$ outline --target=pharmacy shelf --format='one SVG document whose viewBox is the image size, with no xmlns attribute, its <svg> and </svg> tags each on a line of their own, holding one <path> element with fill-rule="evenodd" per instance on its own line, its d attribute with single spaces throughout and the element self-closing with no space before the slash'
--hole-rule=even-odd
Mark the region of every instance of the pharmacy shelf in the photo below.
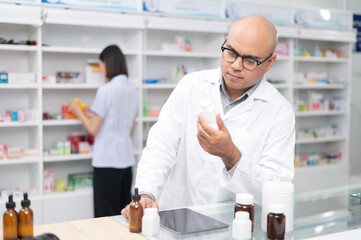
<svg viewBox="0 0 361 240">
<path fill-rule="evenodd" d="M 61 126 L 76 125 L 80 125 L 82 124 L 80 120 L 76 119 L 66 119 L 62 120 L 44 120 L 43 122 L 43 126 Z"/>
<path fill-rule="evenodd" d="M 143 122 L 157 122 L 158 118 L 159 117 L 143 117 L 141 118 Z"/>
<path fill-rule="evenodd" d="M 84 189 L 72 191 L 64 192 L 57 192 L 46 194 L 43 197 L 44 201 L 46 199 L 53 199 L 66 197 L 68 198 L 72 198 L 76 197 L 81 196 L 93 195 L 93 189 L 91 188 L 84 188 Z"/>
<path fill-rule="evenodd" d="M 344 89 L 347 87 L 343 84 L 306 84 L 302 85 L 294 85 L 294 89 Z"/>
<path fill-rule="evenodd" d="M 38 121 L 27 121 L 23 122 L 0 122 L 0 128 L 3 127 L 30 127 L 39 126 L 40 122 Z"/>
<path fill-rule="evenodd" d="M 40 86 L 36 84 L 0 84 L 0 89 L 7 89 L 5 90 L 12 89 L 36 89 Z"/>
<path fill-rule="evenodd" d="M 298 117 L 303 117 L 320 116 L 325 116 L 340 115 L 344 115 L 347 113 L 344 111 L 307 111 L 305 112 L 295 112 L 295 116 Z"/>
<path fill-rule="evenodd" d="M 16 159 L 1 159 L 0 161 L 0 165 L 10 165 L 23 164 L 36 163 L 40 163 L 40 161 L 39 157 L 24 157 L 26 158 Z"/>
<path fill-rule="evenodd" d="M 302 57 L 296 56 L 298 57 L 294 57 L 295 62 L 296 61 L 303 62 L 321 62 L 338 63 L 345 63 L 349 62 L 348 58 L 335 58 L 317 57 Z"/>
<path fill-rule="evenodd" d="M 295 169 L 296 175 L 299 172 L 318 171 L 321 170 L 326 170 L 335 169 L 339 168 L 340 165 L 343 160 L 337 160 L 337 162 L 336 163 L 320 165 L 311 166 L 296 168 Z"/>
<path fill-rule="evenodd" d="M 51 46 L 43 46 L 42 49 L 43 52 L 50 53 L 62 53 L 81 54 L 100 54 L 102 50 L 101 48 L 87 48 L 73 47 L 69 47 Z M 128 51 L 124 50 L 123 54 L 126 55 L 135 55 L 140 54 L 136 51 Z"/>
<path fill-rule="evenodd" d="M 21 51 L 34 52 L 38 50 L 39 48 L 38 46 L 34 46 L 20 45 L 4 44 L 0 44 L 0 50 L 13 51 Z"/>
<path fill-rule="evenodd" d="M 336 142 L 341 141 L 345 141 L 346 139 L 346 137 L 340 136 L 338 137 L 329 137 L 313 139 L 298 139 L 296 140 L 296 144 L 306 144 L 319 143 Z"/>
<path fill-rule="evenodd" d="M 220 54 L 218 53 L 210 53 L 184 52 L 174 52 L 156 51 L 148 51 L 150 50 L 144 52 L 144 54 L 148 56 L 153 56 L 172 57 L 184 57 L 203 58 L 216 58 L 220 57 Z"/>
<path fill-rule="evenodd" d="M 176 84 L 143 84 L 142 87 L 144 89 L 173 89 L 178 85 Z"/>
<path fill-rule="evenodd" d="M 46 162 L 56 162 L 71 161 L 88 160 L 92 158 L 92 154 L 72 154 L 70 155 L 52 156 L 50 156 L 44 157 L 43 161 Z"/>
<path fill-rule="evenodd" d="M 90 89 L 96 89 L 103 85 L 98 85 L 84 84 L 86 83 L 80 84 L 82 83 L 76 84 L 62 84 L 58 83 L 60 84 L 43 84 L 43 89 L 79 89 L 77 90 L 85 89 L 83 90 Z"/>
</svg>

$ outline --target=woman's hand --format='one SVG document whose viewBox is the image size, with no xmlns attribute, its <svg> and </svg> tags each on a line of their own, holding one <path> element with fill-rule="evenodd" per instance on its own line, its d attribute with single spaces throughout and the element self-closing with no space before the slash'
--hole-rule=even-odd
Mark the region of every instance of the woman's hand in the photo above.
<svg viewBox="0 0 361 240">
<path fill-rule="evenodd" d="M 76 103 L 72 102 L 69 104 L 69 108 L 74 115 L 79 118 L 79 117 L 82 113 L 82 112 L 79 102 Z"/>
</svg>

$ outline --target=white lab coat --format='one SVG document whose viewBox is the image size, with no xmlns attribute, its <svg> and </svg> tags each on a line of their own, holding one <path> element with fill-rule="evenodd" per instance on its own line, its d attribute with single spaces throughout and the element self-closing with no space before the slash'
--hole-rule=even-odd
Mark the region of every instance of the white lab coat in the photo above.
<svg viewBox="0 0 361 240">
<path fill-rule="evenodd" d="M 256 203 L 261 203 L 262 182 L 273 180 L 292 181 L 294 174 L 295 117 L 291 106 L 285 98 L 269 83 L 263 78 L 251 96 L 224 114 L 220 94 L 220 69 L 214 69 L 188 74 L 182 79 L 163 107 L 157 122 L 150 130 L 147 143 L 138 166 L 136 181 L 136 185 L 141 192 L 149 192 L 154 196 L 161 209 L 165 209 L 224 201 L 234 199 L 235 193 L 246 192 L 254 194 Z M 242 156 L 232 176 L 225 170 L 225 166 L 221 158 L 211 155 L 203 150 L 197 139 L 197 114 L 199 114 L 199 102 L 205 98 L 211 98 L 217 110 L 231 135 L 233 141 L 242 153 Z"/>
</svg>

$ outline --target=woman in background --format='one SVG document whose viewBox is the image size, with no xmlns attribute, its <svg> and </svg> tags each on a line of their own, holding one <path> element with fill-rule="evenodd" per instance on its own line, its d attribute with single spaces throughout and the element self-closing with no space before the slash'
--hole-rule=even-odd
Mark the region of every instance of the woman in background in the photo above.
<svg viewBox="0 0 361 240">
<path fill-rule="evenodd" d="M 115 215 L 119 215 L 121 210 L 131 201 L 130 189 L 132 181 L 132 171 L 131 167 L 135 164 L 131 135 L 135 127 L 135 118 L 137 114 L 138 102 L 138 94 L 136 88 L 128 83 L 128 73 L 125 58 L 118 46 L 114 45 L 110 45 L 103 50 L 99 57 L 100 70 L 108 82 L 97 90 L 96 97 L 91 107 L 92 116 L 90 119 L 81 111 L 79 103 L 71 103 L 70 108 L 75 115 L 79 118 L 89 133 L 95 136 L 93 151 L 92 165 L 94 169 L 93 179 L 94 199 L 94 209 L 95 217 L 99 217 Z"/>
</svg>

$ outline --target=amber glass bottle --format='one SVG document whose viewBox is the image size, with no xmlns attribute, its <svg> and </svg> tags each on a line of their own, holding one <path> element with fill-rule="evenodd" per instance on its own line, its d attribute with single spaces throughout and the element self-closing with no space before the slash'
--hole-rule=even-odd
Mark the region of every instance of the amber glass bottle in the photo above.
<svg viewBox="0 0 361 240">
<path fill-rule="evenodd" d="M 18 238 L 18 215 L 15 209 L 16 204 L 13 200 L 13 196 L 9 194 L 9 200 L 10 201 L 6 202 L 6 207 L 7 209 L 3 216 L 3 239 L 6 240 L 17 240 Z"/>
<path fill-rule="evenodd" d="M 140 202 L 140 196 L 138 193 L 138 188 L 135 188 L 135 195 L 133 195 L 131 205 L 130 203 L 129 216 L 129 231 L 135 233 L 140 233 L 142 230 L 142 222 L 143 212 L 143 208 Z"/>
<path fill-rule="evenodd" d="M 267 216 L 267 238 L 271 240 L 281 240 L 285 239 L 285 231 L 286 219 L 284 213 L 284 205 L 280 204 L 270 204 L 269 207 L 269 213 Z"/>
<path fill-rule="evenodd" d="M 30 208 L 30 201 L 28 198 L 28 194 L 24 192 L 24 198 L 21 202 L 22 208 L 19 212 L 18 223 L 18 237 L 21 239 L 31 237 L 33 237 L 33 212 Z"/>
</svg>

